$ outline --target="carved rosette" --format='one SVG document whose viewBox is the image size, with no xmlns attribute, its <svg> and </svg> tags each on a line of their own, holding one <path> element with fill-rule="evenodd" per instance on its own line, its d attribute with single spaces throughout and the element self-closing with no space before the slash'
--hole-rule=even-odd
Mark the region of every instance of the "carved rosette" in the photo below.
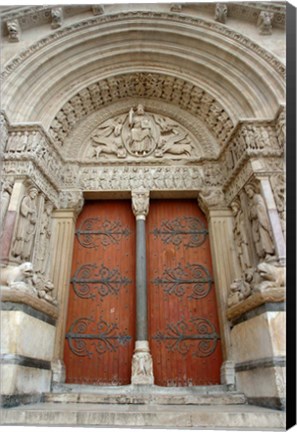
<svg viewBox="0 0 297 432">
<path fill-rule="evenodd" d="M 149 191 L 142 188 L 140 189 L 132 190 L 132 208 L 133 212 L 136 217 L 136 219 L 145 219 L 148 213 L 149 209 Z"/>
</svg>

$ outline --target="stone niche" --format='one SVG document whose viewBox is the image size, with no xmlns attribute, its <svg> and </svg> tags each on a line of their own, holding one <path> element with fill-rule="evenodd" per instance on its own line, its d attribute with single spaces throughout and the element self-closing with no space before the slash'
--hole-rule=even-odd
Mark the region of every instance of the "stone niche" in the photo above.
<svg viewBox="0 0 297 432">
<path fill-rule="evenodd" d="M 42 393 L 50 390 L 51 380 L 51 362 L 53 358 L 54 342 L 58 312 L 57 306 L 48 303 L 44 300 L 36 297 L 29 293 L 20 291 L 11 287 L 1 286 L 1 382 L 2 406 L 9 407 L 40 401 Z"/>
</svg>

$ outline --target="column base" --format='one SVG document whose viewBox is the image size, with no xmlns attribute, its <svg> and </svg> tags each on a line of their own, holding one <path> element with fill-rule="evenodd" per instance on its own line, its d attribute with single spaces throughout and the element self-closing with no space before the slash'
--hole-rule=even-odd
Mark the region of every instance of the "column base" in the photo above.
<svg viewBox="0 0 297 432">
<path fill-rule="evenodd" d="M 235 363 L 230 360 L 226 360 L 222 365 L 220 370 L 221 380 L 221 384 L 227 385 L 227 386 L 229 390 L 233 390 L 235 387 Z"/>
<path fill-rule="evenodd" d="M 136 341 L 135 345 L 135 349 L 132 360 L 132 374 L 131 383 L 134 385 L 143 385 L 154 384 L 153 365 L 152 361 L 152 357 L 150 353 L 149 345 L 148 341 Z"/>
<path fill-rule="evenodd" d="M 65 365 L 63 361 L 59 359 L 58 359 L 51 362 L 52 376 L 52 384 L 61 384 L 65 383 L 66 377 L 66 370 Z"/>
</svg>

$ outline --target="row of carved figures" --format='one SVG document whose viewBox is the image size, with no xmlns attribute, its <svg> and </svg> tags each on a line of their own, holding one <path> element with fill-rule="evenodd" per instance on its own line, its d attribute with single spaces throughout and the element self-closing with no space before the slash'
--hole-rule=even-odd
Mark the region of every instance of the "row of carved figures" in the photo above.
<svg viewBox="0 0 297 432">
<path fill-rule="evenodd" d="M 247 212 L 243 211 L 240 200 L 236 199 L 231 203 L 231 207 L 234 218 L 233 231 L 236 248 L 240 263 L 241 271 L 241 277 L 234 280 L 230 287 L 230 291 L 228 299 L 228 306 L 230 307 L 235 305 L 257 292 L 262 292 L 268 289 L 274 288 L 279 289 L 285 286 L 285 275 L 284 266 L 279 263 L 275 253 L 275 247 L 269 218 L 266 205 L 261 193 L 257 191 L 256 185 L 252 184 L 248 184 L 245 188 L 245 196 L 248 200 Z"/>
<path fill-rule="evenodd" d="M 19 213 L 17 217 L 17 224 L 14 233 L 11 249 L 11 259 L 19 263 L 31 260 L 32 258 L 34 239 L 35 241 L 34 267 L 40 274 L 45 275 L 48 269 L 48 261 L 49 257 L 48 253 L 51 234 L 51 216 L 54 205 L 49 201 L 44 201 L 43 211 L 39 210 L 40 195 L 38 189 L 34 186 L 29 186 L 21 199 L 19 207 Z M 1 236 L 3 236 L 5 227 L 5 220 L 9 205 L 13 188 L 13 184 L 12 180 L 7 180 L 3 182 L 1 196 Z"/>
</svg>

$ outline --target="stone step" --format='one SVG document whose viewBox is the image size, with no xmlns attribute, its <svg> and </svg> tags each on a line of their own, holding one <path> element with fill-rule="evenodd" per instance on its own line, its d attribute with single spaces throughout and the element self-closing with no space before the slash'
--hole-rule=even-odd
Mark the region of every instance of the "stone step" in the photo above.
<svg viewBox="0 0 297 432">
<path fill-rule="evenodd" d="M 85 426 L 118 427 L 191 428 L 198 428 L 238 430 L 254 430 L 283 431 L 285 427 L 285 414 L 281 411 L 247 405 L 192 406 L 168 405 L 151 405 L 121 404 L 115 405 L 111 404 L 71 403 L 38 403 L 40 404 L 22 406 L 1 410 L 1 425 L 61 426 Z"/>
<path fill-rule="evenodd" d="M 137 404 L 141 405 L 145 404 L 164 405 L 231 405 L 246 404 L 246 398 L 244 394 L 236 392 L 213 392 L 206 394 L 197 393 L 189 391 L 188 392 L 168 391 L 154 392 L 136 391 L 138 392 L 128 391 L 125 393 L 116 391 L 112 392 L 102 390 L 99 392 L 93 393 L 77 392 L 71 393 L 67 392 L 51 393 L 45 393 L 43 396 L 43 402 L 65 403 L 118 404 Z"/>
</svg>

